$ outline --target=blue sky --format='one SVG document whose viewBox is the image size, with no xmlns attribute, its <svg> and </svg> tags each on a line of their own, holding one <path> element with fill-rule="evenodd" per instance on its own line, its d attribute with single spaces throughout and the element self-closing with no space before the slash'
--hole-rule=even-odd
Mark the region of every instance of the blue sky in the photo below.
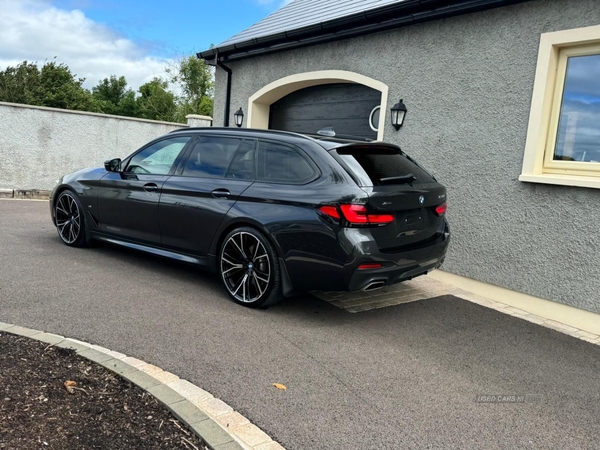
<svg viewBox="0 0 600 450">
<path fill-rule="evenodd" d="M 36 61 L 40 64 L 55 57 L 57 61 L 66 63 L 78 76 L 86 79 L 85 86 L 91 88 L 100 80 L 113 74 L 126 76 L 130 86 L 135 89 L 155 76 L 164 76 L 164 69 L 178 56 L 187 55 L 207 49 L 212 44 L 216 45 L 262 19 L 282 6 L 287 0 L 176 0 L 171 2 L 154 0 L 0 0 L 0 70 L 23 61 Z"/>
<path fill-rule="evenodd" d="M 207 49 L 211 43 L 216 45 L 262 19 L 282 5 L 282 1 L 274 0 L 182 0 L 170 2 L 154 0 L 135 1 L 131 0 L 58 0 L 53 2 L 57 7 L 68 9 L 80 9 L 91 19 L 96 22 L 105 24 L 114 30 L 154 52 L 159 56 L 169 57 L 174 53 L 189 53 Z"/>
</svg>

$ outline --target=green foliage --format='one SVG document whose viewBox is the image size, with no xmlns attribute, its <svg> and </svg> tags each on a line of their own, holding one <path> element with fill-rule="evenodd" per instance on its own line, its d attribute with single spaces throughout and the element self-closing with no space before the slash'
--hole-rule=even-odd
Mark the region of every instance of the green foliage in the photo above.
<svg viewBox="0 0 600 450">
<path fill-rule="evenodd" d="M 92 96 L 82 85 L 85 79 L 76 79 L 75 76 L 65 64 L 58 64 L 53 61 L 45 63 L 40 70 L 35 63 L 24 62 L 14 67 L 10 66 L 0 73 L 0 101 L 29 104 L 66 109 L 92 111 L 100 111 L 99 105 Z"/>
<path fill-rule="evenodd" d="M 176 121 L 185 123 L 187 114 L 197 114 L 201 115 L 212 116 L 213 108 L 214 79 L 212 69 L 206 65 L 204 61 L 199 59 L 194 56 L 189 56 L 181 58 L 170 67 L 166 69 L 170 82 L 177 85 L 179 87 L 181 94 L 177 99 L 177 106 Z"/>
<path fill-rule="evenodd" d="M 40 81 L 40 73 L 36 64 L 25 61 L 15 67 L 10 66 L 0 73 L 0 101 L 25 104 L 33 104 L 38 105 L 35 93 L 39 91 Z"/>
<path fill-rule="evenodd" d="M 99 112 L 100 108 L 98 104 L 94 99 L 89 91 L 85 89 L 82 85 L 85 80 L 84 78 L 75 79 L 75 75 L 71 73 L 70 69 L 64 63 L 47 62 L 42 68 L 40 72 L 40 85 L 37 92 L 37 96 L 43 106 L 66 109 Z"/>
<path fill-rule="evenodd" d="M 174 121 L 177 107 L 174 94 L 168 91 L 168 82 L 156 77 L 153 80 L 139 87 L 139 91 L 141 95 L 137 100 L 138 117 L 153 120 Z"/>
<path fill-rule="evenodd" d="M 101 107 L 102 112 L 108 114 L 127 116 L 136 116 L 137 110 L 134 90 L 127 89 L 127 82 L 124 76 L 118 77 L 112 74 L 109 78 L 105 78 L 92 88 L 92 95 L 97 100 Z"/>
<path fill-rule="evenodd" d="M 166 121 L 185 123 L 187 114 L 212 115 L 213 107 L 214 78 L 212 69 L 194 56 L 181 57 L 177 62 L 165 69 L 168 80 L 157 77 L 141 86 L 137 93 L 128 87 L 125 77 L 113 75 L 102 80 L 90 90 L 83 87 L 85 79 L 76 77 L 66 64 L 46 61 L 40 69 L 36 63 L 25 61 L 14 67 L 10 66 L 0 73 L 0 101 L 102 113 Z M 169 83 L 177 84 L 179 95 L 175 95 L 169 88 Z"/>
</svg>

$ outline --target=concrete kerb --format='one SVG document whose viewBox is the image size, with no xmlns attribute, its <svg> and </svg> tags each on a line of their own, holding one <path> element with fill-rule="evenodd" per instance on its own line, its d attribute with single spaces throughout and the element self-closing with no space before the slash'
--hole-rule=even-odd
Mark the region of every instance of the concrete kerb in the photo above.
<svg viewBox="0 0 600 450">
<path fill-rule="evenodd" d="M 437 291 L 442 290 L 445 294 L 453 295 L 462 299 L 497 311 L 553 330 L 596 345 L 600 345 L 600 334 L 592 333 L 573 326 L 570 326 L 524 310 L 520 309 L 490 298 L 470 292 L 435 278 L 430 274 L 425 277 L 427 283 L 433 286 Z"/>
<path fill-rule="evenodd" d="M 0 189 L 0 198 L 13 198 L 14 196 L 14 190 L 12 189 Z"/>
<path fill-rule="evenodd" d="M 49 198 L 50 192 L 49 190 L 27 189 L 0 189 L 0 199 L 11 199 L 34 200 L 46 200 Z"/>
<path fill-rule="evenodd" d="M 0 331 L 34 339 L 57 347 L 73 349 L 82 357 L 101 365 L 148 392 L 164 405 L 184 424 L 195 433 L 213 450 L 284 450 L 282 446 L 273 440 L 259 428 L 219 399 L 215 398 L 209 393 L 191 383 L 157 367 L 135 358 L 92 344 L 58 335 L 0 322 Z"/>
</svg>

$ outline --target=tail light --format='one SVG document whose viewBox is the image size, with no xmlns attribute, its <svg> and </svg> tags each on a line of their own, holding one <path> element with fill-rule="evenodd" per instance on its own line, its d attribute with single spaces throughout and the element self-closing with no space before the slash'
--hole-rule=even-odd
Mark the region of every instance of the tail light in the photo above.
<svg viewBox="0 0 600 450">
<path fill-rule="evenodd" d="M 321 212 L 330 217 L 338 220 L 341 218 L 340 214 L 336 206 L 321 206 L 319 209 Z"/>
<path fill-rule="evenodd" d="M 383 267 L 383 265 L 379 263 L 363 263 L 365 264 L 361 264 L 358 266 L 358 270 L 378 269 Z"/>
<path fill-rule="evenodd" d="M 373 214 L 369 213 L 364 205 L 352 204 L 341 204 L 340 208 L 344 218 L 351 224 L 376 225 L 388 224 L 394 221 L 394 214 Z M 320 206 L 319 211 L 332 218 L 338 220 L 342 218 L 341 214 L 337 207 L 333 206 Z"/>
<path fill-rule="evenodd" d="M 435 209 L 435 213 L 439 216 L 441 216 L 445 214 L 448 208 L 447 204 L 446 203 L 442 203 L 444 204 L 438 205 Z"/>
</svg>

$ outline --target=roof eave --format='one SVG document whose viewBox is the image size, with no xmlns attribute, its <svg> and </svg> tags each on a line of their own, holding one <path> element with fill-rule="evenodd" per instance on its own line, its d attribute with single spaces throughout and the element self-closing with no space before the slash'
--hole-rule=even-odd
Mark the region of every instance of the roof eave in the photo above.
<svg viewBox="0 0 600 450">
<path fill-rule="evenodd" d="M 378 32 L 422 22 L 434 20 L 525 2 L 531 0 L 453 0 L 452 2 L 437 0 L 408 0 L 403 2 L 321 23 L 286 32 L 255 38 L 245 41 L 211 49 L 197 53 L 198 57 L 209 62 L 218 58 L 223 61 L 230 61 L 243 59 L 265 54 L 358 36 Z"/>
</svg>

